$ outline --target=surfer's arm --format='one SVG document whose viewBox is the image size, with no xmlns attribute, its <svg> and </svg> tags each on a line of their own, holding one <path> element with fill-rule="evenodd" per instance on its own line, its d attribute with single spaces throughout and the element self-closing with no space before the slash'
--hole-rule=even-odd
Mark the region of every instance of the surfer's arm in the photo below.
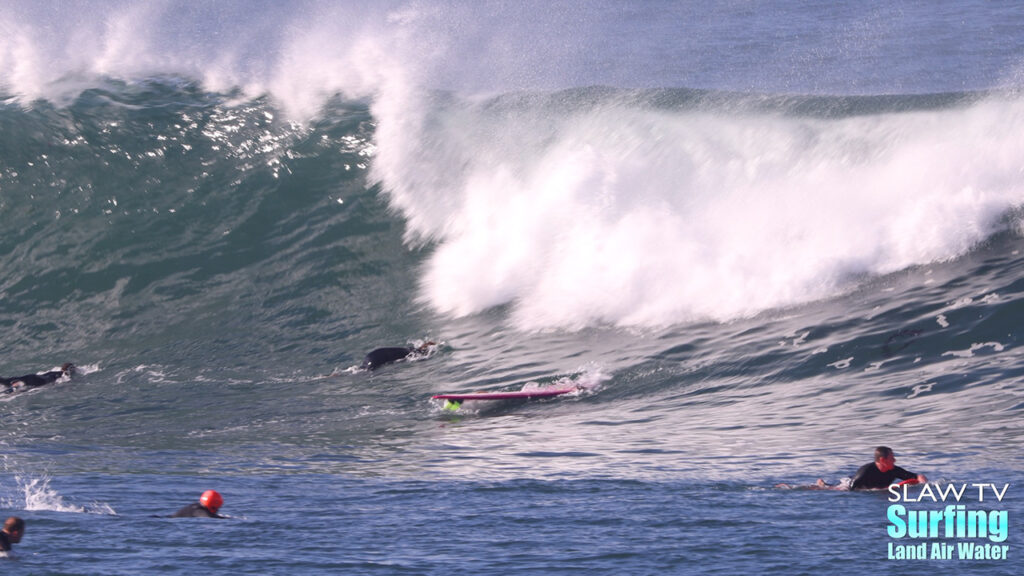
<svg viewBox="0 0 1024 576">
<path fill-rule="evenodd" d="M 900 478 L 904 480 L 912 479 L 916 479 L 918 484 L 923 484 L 927 482 L 927 478 L 923 474 L 915 473 L 896 467 L 901 471 Z"/>
<path fill-rule="evenodd" d="M 900 467 L 894 467 L 894 472 L 896 472 L 896 476 L 902 480 L 907 480 L 916 479 L 918 483 L 922 484 L 927 482 L 927 478 L 923 474 L 919 474 L 908 471 Z"/>
</svg>

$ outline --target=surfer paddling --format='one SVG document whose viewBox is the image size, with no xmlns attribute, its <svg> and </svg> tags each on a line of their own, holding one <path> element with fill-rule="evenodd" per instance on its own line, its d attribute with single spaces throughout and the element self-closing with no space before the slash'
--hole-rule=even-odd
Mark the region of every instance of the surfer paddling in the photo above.
<svg viewBox="0 0 1024 576">
<path fill-rule="evenodd" d="M 428 341 L 417 347 L 408 346 L 404 347 L 389 347 L 377 348 L 366 355 L 362 364 L 361 368 L 365 370 L 372 371 L 384 365 L 407 359 L 407 358 L 425 356 L 429 354 L 430 348 L 436 344 L 432 341 Z"/>
<path fill-rule="evenodd" d="M 891 448 L 884 446 L 880 446 L 875 449 L 874 456 L 874 462 L 864 465 L 858 469 L 850 484 L 850 490 L 864 490 L 887 489 L 897 478 L 904 481 L 915 480 L 919 483 L 927 483 L 927 478 L 922 474 L 915 474 L 895 465 L 895 456 Z M 823 480 L 819 478 L 818 482 L 824 484 Z"/>
<path fill-rule="evenodd" d="M 10 393 L 20 389 L 32 388 L 52 383 L 62 378 L 70 378 L 75 372 L 74 364 L 66 363 L 61 366 L 60 370 L 51 371 L 40 374 L 31 374 L 23 376 L 11 378 L 4 378 L 0 377 L 0 385 L 7 386 L 4 393 Z"/>
<path fill-rule="evenodd" d="M 885 490 L 898 479 L 909 484 L 922 484 L 927 482 L 925 475 L 913 473 L 895 465 L 895 455 L 891 448 L 884 446 L 880 446 L 875 449 L 873 462 L 864 465 L 859 468 L 852 479 L 844 479 L 838 484 L 830 485 L 820 478 L 812 485 L 799 487 L 806 489 L 857 490 Z M 787 484 L 777 484 L 776 487 L 785 488 L 794 488 Z"/>
<path fill-rule="evenodd" d="M 206 490 L 200 497 L 198 502 L 194 502 L 180 509 L 171 516 L 176 518 L 185 517 L 220 518 L 225 518 L 225 516 L 219 515 L 218 511 L 223 504 L 223 498 L 216 490 Z"/>
</svg>

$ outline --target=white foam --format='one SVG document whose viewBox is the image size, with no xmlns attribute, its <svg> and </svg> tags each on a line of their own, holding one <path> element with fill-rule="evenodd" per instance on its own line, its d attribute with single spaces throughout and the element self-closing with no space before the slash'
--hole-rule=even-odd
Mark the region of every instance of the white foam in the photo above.
<svg viewBox="0 0 1024 576">
<path fill-rule="evenodd" d="M 15 508 L 21 508 L 27 511 L 51 511 L 73 513 L 81 513 L 115 515 L 116 513 L 112 507 L 106 503 L 94 502 L 87 506 L 81 506 L 65 501 L 64 497 L 55 489 L 50 487 L 50 477 L 31 477 L 15 476 L 15 479 L 24 498 L 24 503 L 21 507 L 12 501 L 11 505 Z"/>
<path fill-rule="evenodd" d="M 1024 185 L 1018 177 L 1024 152 L 1024 104 L 1011 101 L 987 101 L 966 108 L 923 113 L 875 115 L 829 121 L 762 115 L 654 112 L 629 105 L 586 111 L 574 117 L 550 117 L 544 131 L 549 143 L 540 150 L 516 150 L 517 142 L 487 141 L 478 132 L 515 130 L 482 114 L 473 122 L 462 122 L 440 138 L 450 146 L 431 155 L 386 160 L 398 151 L 381 146 L 377 168 L 415 236 L 433 238 L 439 244 L 424 273 L 423 298 L 436 309 L 458 315 L 472 314 L 498 304 L 513 304 L 515 322 L 522 328 L 578 327 L 598 323 L 649 327 L 701 319 L 725 320 L 836 295 L 854 287 L 860 278 L 960 256 L 1006 224 L 1001 218 L 1024 201 Z M 406 171 L 385 172 L 392 165 L 427 167 L 408 183 Z M 457 175 L 435 187 L 422 172 Z M 544 111 L 524 110 L 526 118 Z M 462 139 L 465 150 L 451 149 Z"/>
</svg>

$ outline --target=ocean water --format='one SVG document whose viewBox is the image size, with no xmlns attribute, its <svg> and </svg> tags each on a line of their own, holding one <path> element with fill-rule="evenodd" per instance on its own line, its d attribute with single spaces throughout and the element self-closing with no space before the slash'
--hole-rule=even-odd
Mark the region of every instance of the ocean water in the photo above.
<svg viewBox="0 0 1024 576">
<path fill-rule="evenodd" d="M 13 376 L 75 362 L 81 372 L 73 380 L 0 397 L 0 515 L 25 517 L 28 533 L 2 565 L 4 574 L 184 574 L 204 570 L 235 574 L 825 574 L 847 572 L 1018 574 L 1022 572 L 1024 360 L 1019 343 L 1024 299 L 1024 13 L 1015 3 L 622 2 L 62 2 L 5 1 L 0 9 L 0 375 Z M 895 537 L 890 494 L 778 488 L 850 477 L 879 444 L 894 447 L 899 463 L 936 483 L 910 490 L 899 504 L 921 515 L 956 505 L 1006 518 L 981 535 L 936 534 Z M 581 391 L 554 399 L 443 410 L 432 394 L 571 383 Z M 889 559 L 892 550 L 919 544 L 1007 546 L 1006 559 Z M 366 373 L 357 367 L 369 349 L 436 341 L 428 356 Z M 225 522 L 165 518 L 212 487 L 225 495 Z M 965 486 L 959 501 L 928 496 Z"/>
</svg>

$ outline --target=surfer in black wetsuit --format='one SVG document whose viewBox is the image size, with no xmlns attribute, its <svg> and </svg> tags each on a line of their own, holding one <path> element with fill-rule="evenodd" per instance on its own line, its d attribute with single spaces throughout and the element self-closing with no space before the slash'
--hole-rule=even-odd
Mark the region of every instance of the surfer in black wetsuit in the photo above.
<svg viewBox="0 0 1024 576">
<path fill-rule="evenodd" d="M 796 489 L 809 489 L 816 490 L 820 489 L 839 490 L 866 490 L 887 489 L 896 479 L 905 480 L 913 479 L 922 484 L 927 482 L 927 478 L 922 474 L 916 474 L 894 465 L 895 457 L 890 447 L 880 446 L 875 449 L 875 461 L 859 468 L 852 479 L 845 478 L 838 484 L 830 485 L 820 478 L 813 485 L 797 486 L 786 484 L 776 484 L 777 488 Z"/>
<path fill-rule="evenodd" d="M 219 493 L 213 490 L 206 490 L 200 497 L 199 501 L 188 505 L 182 508 L 170 517 L 194 517 L 217 518 L 226 518 L 217 513 L 219 509 L 223 504 L 223 498 Z"/>
<path fill-rule="evenodd" d="M 860 467 L 852 479 L 849 490 L 858 490 L 887 489 L 896 479 L 905 480 L 915 479 L 920 483 L 927 483 L 927 478 L 922 474 L 915 474 L 895 465 L 895 456 L 890 447 L 880 446 L 875 449 L 875 461 Z"/>
<path fill-rule="evenodd" d="M 418 347 L 385 347 L 376 349 L 367 354 L 361 366 L 363 369 L 371 371 L 376 369 L 383 365 L 399 361 L 407 358 L 411 356 L 423 356 L 428 354 L 430 347 L 436 343 L 429 341 Z"/>
<path fill-rule="evenodd" d="M 64 363 L 59 371 L 52 371 L 41 374 L 31 374 L 23 376 L 11 378 L 4 378 L 0 377 L 0 384 L 7 386 L 5 393 L 10 393 L 19 388 L 31 388 L 41 386 L 52 383 L 63 377 L 71 377 L 75 372 L 75 368 L 73 364 L 69 363 Z"/>
<path fill-rule="evenodd" d="M 7 519 L 4 524 L 2 529 L 0 529 L 0 551 L 4 552 L 8 552 L 12 549 L 11 544 L 15 544 L 20 542 L 24 533 L 25 524 L 24 520 L 18 517 L 12 516 Z"/>
</svg>

